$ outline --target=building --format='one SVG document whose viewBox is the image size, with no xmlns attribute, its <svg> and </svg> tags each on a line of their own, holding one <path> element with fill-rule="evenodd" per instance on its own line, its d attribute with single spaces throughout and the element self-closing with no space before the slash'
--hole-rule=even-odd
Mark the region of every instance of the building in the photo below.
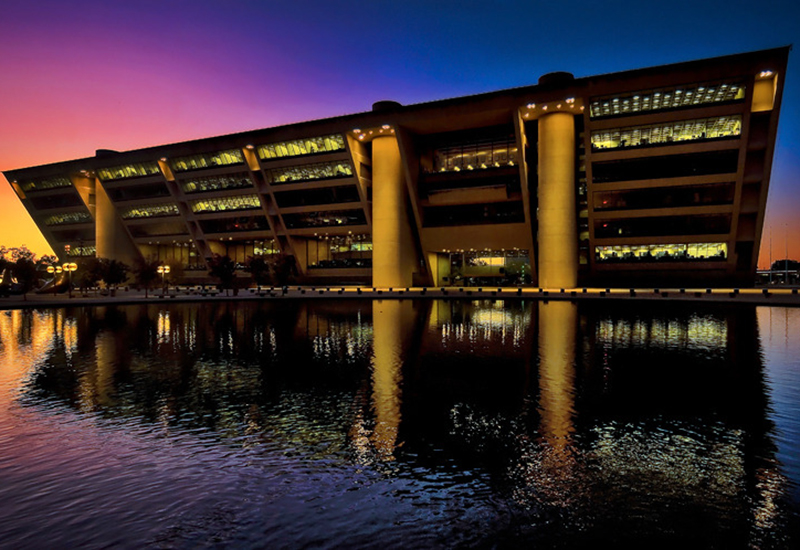
<svg viewBox="0 0 800 550">
<path fill-rule="evenodd" d="M 96 255 L 132 263 L 138 258 L 155 258 L 181 267 L 185 279 L 203 280 L 212 254 L 228 255 L 242 265 L 251 256 L 280 254 L 295 266 L 299 280 L 317 284 L 363 283 L 378 286 L 532 284 L 550 288 L 581 285 L 750 284 L 754 282 L 789 46 L 775 49 L 577 79 L 567 72 L 542 75 L 537 85 L 409 106 L 381 100 L 369 112 L 125 152 L 98 150 L 94 157 L 5 172 L 6 177 L 54 250 L 75 257 Z"/>
</svg>

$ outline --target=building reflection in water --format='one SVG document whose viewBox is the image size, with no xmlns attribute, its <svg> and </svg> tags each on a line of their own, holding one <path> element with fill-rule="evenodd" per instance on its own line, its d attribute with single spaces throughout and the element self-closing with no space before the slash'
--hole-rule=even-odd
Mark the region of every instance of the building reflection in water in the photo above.
<svg viewBox="0 0 800 550">
<path fill-rule="evenodd" d="M 573 452 L 575 384 L 575 365 L 577 322 L 577 305 L 567 301 L 546 302 L 538 302 L 539 328 L 538 341 L 539 363 L 538 375 L 539 385 L 538 405 L 540 418 L 541 457 L 532 479 L 536 484 L 536 491 L 551 504 L 567 505 L 570 500 L 569 488 L 577 474 Z"/>
<path fill-rule="evenodd" d="M 774 415 L 765 377 L 758 325 L 754 308 L 608 307 L 566 302 L 436 301 L 375 301 L 189 305 L 173 304 L 32 312 L 11 311 L 0 315 L 0 391 L 24 386 L 23 403 L 36 406 L 52 400 L 82 411 L 166 430 L 201 430 L 217 442 L 249 449 L 262 446 L 367 465 L 410 463 L 442 476 L 487 480 L 492 502 L 505 499 L 514 517 L 528 518 L 520 536 L 556 513 L 564 533 L 623 533 L 631 529 L 630 517 L 639 517 L 638 535 L 649 536 L 668 524 L 676 543 L 697 532 L 705 533 L 700 543 L 769 545 L 786 526 L 789 485 L 776 455 Z"/>
</svg>

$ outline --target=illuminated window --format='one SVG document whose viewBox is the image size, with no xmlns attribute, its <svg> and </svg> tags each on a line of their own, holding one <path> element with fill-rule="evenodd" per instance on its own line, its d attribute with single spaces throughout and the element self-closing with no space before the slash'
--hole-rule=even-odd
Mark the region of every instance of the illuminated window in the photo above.
<svg viewBox="0 0 800 550">
<path fill-rule="evenodd" d="M 656 244 L 599 246 L 595 247 L 595 258 L 597 262 L 609 263 L 664 262 L 707 261 L 724 261 L 727 257 L 727 243 L 691 243 L 687 244 Z"/>
<path fill-rule="evenodd" d="M 188 194 L 201 192 L 252 187 L 252 181 L 247 173 L 243 172 L 242 173 L 205 177 L 200 177 L 180 181 L 184 192 Z"/>
<path fill-rule="evenodd" d="M 368 234 L 343 235 L 319 237 L 315 240 L 309 240 L 310 263 L 308 268 L 370 268 L 372 264 L 372 245 L 371 238 Z"/>
<path fill-rule="evenodd" d="M 653 125 L 611 129 L 592 132 L 592 150 L 599 150 L 668 144 L 673 143 L 735 137 L 741 135 L 742 120 L 740 115 L 682 121 Z"/>
<path fill-rule="evenodd" d="M 270 239 L 265 241 L 253 241 L 253 255 L 270 255 L 279 254 L 280 250 L 275 240 L 274 239 Z"/>
<path fill-rule="evenodd" d="M 435 172 L 444 172 L 487 169 L 518 165 L 518 154 L 515 137 L 511 136 L 503 139 L 481 141 L 468 144 L 438 149 L 434 151 L 434 164 L 433 168 Z"/>
<path fill-rule="evenodd" d="M 365 225 L 366 221 L 363 210 L 337 210 L 322 212 L 313 212 L 290 214 L 283 215 L 284 222 L 289 229 L 316 227 L 341 226 L 352 225 Z"/>
<path fill-rule="evenodd" d="M 102 168 L 97 170 L 97 175 L 101 180 L 106 181 L 157 175 L 161 175 L 157 162 L 147 162 L 145 163 L 136 163 L 108 168 Z"/>
<path fill-rule="evenodd" d="M 342 135 L 337 134 L 325 136 L 308 138 L 263 145 L 258 147 L 258 155 L 261 160 L 268 160 L 286 157 L 290 157 L 340 151 L 345 149 L 344 139 Z"/>
<path fill-rule="evenodd" d="M 50 178 L 45 178 L 34 180 L 28 180 L 20 183 L 20 188 L 26 193 L 66 187 L 70 187 L 73 185 L 68 177 L 52 177 Z"/>
<path fill-rule="evenodd" d="M 299 183 L 299 182 L 350 177 L 353 175 L 353 169 L 350 161 L 335 161 L 337 162 L 320 163 L 288 167 L 266 171 L 271 184 Z"/>
<path fill-rule="evenodd" d="M 96 246 L 72 246 L 67 253 L 68 256 L 73 257 L 92 257 L 96 255 Z"/>
<path fill-rule="evenodd" d="M 49 226 L 71 224 L 93 222 L 91 215 L 87 212 L 72 212 L 70 213 L 55 214 L 48 217 L 44 220 L 45 225 Z"/>
<path fill-rule="evenodd" d="M 172 216 L 179 215 L 179 211 L 177 205 L 173 203 L 163 203 L 161 204 L 154 204 L 130 207 L 121 211 L 121 217 L 124 219 L 136 219 L 157 217 Z"/>
<path fill-rule="evenodd" d="M 193 213 L 207 213 L 256 209 L 260 208 L 261 204 L 258 195 L 245 195 L 230 197 L 224 197 L 193 201 L 191 206 Z"/>
<path fill-rule="evenodd" d="M 220 167 L 240 164 L 244 163 L 242 151 L 238 149 L 232 149 L 213 153 L 201 154 L 188 156 L 172 159 L 171 162 L 172 169 L 177 172 L 183 172 L 202 169 Z"/>
<path fill-rule="evenodd" d="M 635 93 L 593 100 L 590 106 L 590 113 L 593 118 L 627 115 L 642 112 L 692 107 L 699 105 L 738 101 L 743 101 L 745 94 L 745 87 L 740 84 L 725 83 L 710 85 L 692 85 L 687 87 L 666 89 Z"/>
</svg>

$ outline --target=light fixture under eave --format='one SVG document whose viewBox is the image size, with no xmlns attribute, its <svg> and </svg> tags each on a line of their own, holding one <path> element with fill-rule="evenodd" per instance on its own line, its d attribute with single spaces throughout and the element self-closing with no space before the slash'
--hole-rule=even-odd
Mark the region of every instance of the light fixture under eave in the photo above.
<svg viewBox="0 0 800 550">
<path fill-rule="evenodd" d="M 166 157 L 162 157 L 161 159 L 160 157 L 160 161 L 165 162 L 167 162 L 167 158 Z"/>
<path fill-rule="evenodd" d="M 573 104 L 575 102 L 575 98 L 574 97 L 570 97 L 565 100 L 567 104 Z"/>
<path fill-rule="evenodd" d="M 536 104 L 534 103 L 529 103 L 528 105 L 527 103 L 527 108 L 530 109 L 534 109 L 536 106 Z"/>
<path fill-rule="evenodd" d="M 382 130 L 383 129 L 387 130 L 391 128 L 392 127 L 388 124 L 383 124 L 382 126 Z"/>
<path fill-rule="evenodd" d="M 249 150 L 253 150 L 254 149 L 254 145 L 250 144 L 248 144 L 244 147 Z"/>
<path fill-rule="evenodd" d="M 361 129 L 356 128 L 351 131 L 355 134 L 359 134 L 361 133 Z"/>
</svg>

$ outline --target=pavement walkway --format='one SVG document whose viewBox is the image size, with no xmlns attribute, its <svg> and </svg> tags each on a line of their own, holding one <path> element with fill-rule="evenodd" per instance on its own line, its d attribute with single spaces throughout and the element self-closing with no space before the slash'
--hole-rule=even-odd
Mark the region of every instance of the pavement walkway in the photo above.
<svg viewBox="0 0 800 550">
<path fill-rule="evenodd" d="M 742 303 L 762 305 L 800 306 L 800 295 L 797 288 L 751 288 L 745 289 L 723 288 L 604 288 L 546 289 L 526 287 L 437 287 L 381 288 L 349 286 L 290 286 L 241 289 L 235 297 L 232 291 L 203 290 L 181 287 L 169 289 L 169 293 L 149 292 L 147 298 L 144 291 L 121 288 L 112 296 L 91 291 L 86 294 L 74 291 L 71 298 L 65 293 L 56 295 L 29 293 L 25 299 L 21 296 L 0 297 L 0 309 L 85 306 L 120 304 L 179 302 L 309 299 L 490 299 L 560 300 L 625 301 L 669 301 Z"/>
</svg>

